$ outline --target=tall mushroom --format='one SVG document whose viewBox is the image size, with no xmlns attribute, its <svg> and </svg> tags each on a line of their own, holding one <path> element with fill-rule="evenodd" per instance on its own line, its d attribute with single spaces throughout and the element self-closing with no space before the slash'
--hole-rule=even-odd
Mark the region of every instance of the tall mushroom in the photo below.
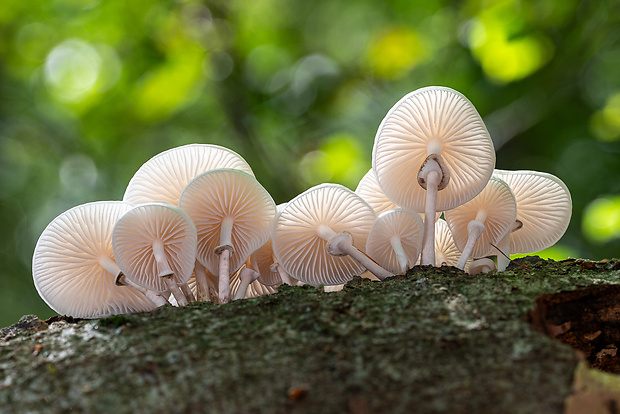
<svg viewBox="0 0 620 414">
<path fill-rule="evenodd" d="M 423 222 L 417 213 L 401 209 L 395 209 L 384 212 L 378 216 L 368 236 L 366 244 L 366 253 L 380 264 L 385 269 L 395 274 L 404 274 L 415 265 L 418 259 L 422 242 Z"/>
<path fill-rule="evenodd" d="M 148 289 L 160 292 L 170 291 L 179 305 L 184 307 L 193 297 L 186 286 L 194 267 L 197 238 L 196 228 L 187 214 L 178 207 L 164 203 L 150 203 L 137 206 L 126 212 L 117 222 L 113 231 L 112 241 L 113 249 L 119 265 L 126 277 L 135 283 Z"/>
<path fill-rule="evenodd" d="M 514 195 L 507 184 L 499 178 L 492 177 L 482 191 L 470 201 L 453 209 L 444 212 L 446 220 L 454 238 L 455 243 L 462 253 L 457 266 L 463 271 L 466 261 L 470 257 L 479 258 L 489 255 L 493 250 L 495 245 L 510 229 L 516 219 L 516 203 Z"/>
<path fill-rule="evenodd" d="M 509 254 L 524 254 L 537 252 L 553 245 L 560 239 L 565 232 L 569 224 L 572 211 L 572 202 L 570 193 L 566 185 L 557 177 L 549 173 L 521 170 L 514 171 L 500 170 L 495 170 L 494 175 L 502 179 L 508 184 L 515 196 L 517 207 L 517 221 L 512 230 L 498 244 L 499 251 L 497 257 L 499 271 L 505 270 L 509 262 Z"/>
<path fill-rule="evenodd" d="M 218 275 L 218 288 L 220 303 L 226 303 L 230 300 L 229 280 L 230 274 L 238 270 L 255 250 L 265 243 L 269 238 L 276 212 L 276 206 L 270 195 L 253 176 L 238 170 L 230 169 L 217 169 L 203 173 L 190 182 L 181 195 L 179 203 L 195 223 L 198 233 L 198 245 L 196 259 L 212 273 Z"/>
<path fill-rule="evenodd" d="M 374 211 L 367 203 L 352 191 L 338 184 L 322 184 L 311 188 L 290 201 L 279 215 L 272 234 L 273 250 L 278 263 L 283 266 L 286 272 L 302 282 L 314 285 L 336 285 L 345 283 L 355 276 L 367 269 L 381 279 L 392 275 L 367 256 L 361 249 L 365 248 L 366 240 L 375 219 Z"/>
<path fill-rule="evenodd" d="M 449 210 L 470 200 L 480 192 L 491 176 L 495 163 L 495 154 L 492 141 L 480 116 L 470 101 L 461 94 L 449 88 L 432 86 L 411 92 L 394 105 L 383 120 L 377 132 L 373 149 L 373 167 L 380 186 L 389 199 L 402 208 L 425 213 L 425 223 L 421 262 L 424 265 L 435 265 L 434 248 L 434 225 L 436 212 Z"/>
<path fill-rule="evenodd" d="M 116 262 L 112 247 L 112 233 L 114 225 L 119 218 L 133 206 L 119 201 L 100 201 L 80 205 L 62 213 L 49 224 L 38 239 L 34 252 L 32 267 L 34 284 L 41 298 L 57 313 L 80 318 L 98 318 L 118 314 L 147 311 L 155 308 L 155 304 L 137 290 L 128 286 L 116 286 L 115 281 L 121 272 Z"/>
</svg>

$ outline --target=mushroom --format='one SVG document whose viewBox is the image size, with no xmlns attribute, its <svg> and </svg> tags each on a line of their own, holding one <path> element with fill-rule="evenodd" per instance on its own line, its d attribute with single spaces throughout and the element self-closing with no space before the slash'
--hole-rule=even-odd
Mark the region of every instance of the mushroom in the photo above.
<svg viewBox="0 0 620 414">
<path fill-rule="evenodd" d="M 401 209 L 394 209 L 380 214 L 376 220 L 368 236 L 366 244 L 366 253 L 380 264 L 385 269 L 395 274 L 402 274 L 415 265 L 418 259 L 422 242 L 423 222 L 418 214 Z"/>
<path fill-rule="evenodd" d="M 277 288 L 274 286 L 266 286 L 259 282 L 259 280 L 257 279 L 251 282 L 244 291 L 245 295 L 243 297 L 242 294 L 243 288 L 241 287 L 242 281 L 242 273 L 246 268 L 244 265 L 240 270 L 231 275 L 230 280 L 230 290 L 236 298 L 244 298 L 248 299 L 270 294 L 277 293 Z"/>
<path fill-rule="evenodd" d="M 363 177 L 359 182 L 355 192 L 358 195 L 368 203 L 373 209 L 378 217 L 382 213 L 390 210 L 400 208 L 396 204 L 387 197 L 379 185 L 376 175 L 372 167 Z"/>
<path fill-rule="evenodd" d="M 233 275 L 239 280 L 239 283 L 233 283 L 233 277 L 231 277 L 231 295 L 233 296 L 233 300 L 237 300 L 245 298 L 248 289 L 251 284 L 259 278 L 260 274 L 254 270 L 247 264 L 243 266 Z"/>
<path fill-rule="evenodd" d="M 269 194 L 254 177 L 239 170 L 229 169 L 215 169 L 201 174 L 189 183 L 181 195 L 179 203 L 192 219 L 197 227 L 198 237 L 197 260 L 212 273 L 218 275 L 218 290 L 220 303 L 229 302 L 229 276 L 242 266 L 252 253 L 269 239 L 276 211 L 275 203 Z"/>
<path fill-rule="evenodd" d="M 260 274 L 258 280 L 262 285 L 273 286 L 283 283 L 290 285 L 296 285 L 298 281 L 291 277 L 279 264 L 274 257 L 271 236 L 268 241 L 251 254 L 249 266 Z M 287 204 L 283 203 L 276 206 L 278 215 Z"/>
<path fill-rule="evenodd" d="M 491 271 L 496 270 L 496 266 L 494 261 L 489 258 L 481 258 L 471 262 L 467 273 L 471 275 L 476 275 L 482 273 L 487 273 Z"/>
<path fill-rule="evenodd" d="M 338 184 L 321 184 L 309 189 L 289 202 L 278 216 L 272 235 L 273 251 L 278 263 L 292 276 L 302 282 L 314 285 L 336 285 L 345 283 L 355 276 L 367 269 L 381 279 L 392 275 L 367 256 L 362 250 L 365 246 L 367 237 L 375 219 L 374 211 L 367 203 L 352 191 Z"/>
<path fill-rule="evenodd" d="M 100 201 L 80 205 L 72 208 L 59 215 L 45 228 L 38 240 L 34 252 L 32 267 L 34 284 L 41 298 L 56 312 L 78 318 L 98 318 L 118 314 L 154 310 L 155 304 L 133 287 L 120 287 L 115 285 L 115 280 L 121 272 L 115 260 L 112 247 L 112 231 L 117 219 L 132 207 L 130 204 L 118 201 Z"/>
<path fill-rule="evenodd" d="M 491 176 L 495 163 L 495 154 L 492 141 L 480 116 L 470 101 L 461 94 L 449 88 L 432 86 L 411 92 L 396 103 L 383 120 L 377 132 L 373 149 L 373 167 L 380 186 L 389 199 L 402 208 L 425 213 L 425 223 L 421 261 L 423 265 L 434 265 L 434 220 L 436 212 L 449 210 L 470 200 L 482 190 Z"/>
<path fill-rule="evenodd" d="M 118 219 L 113 231 L 112 244 L 116 259 L 125 276 L 135 283 L 148 289 L 159 292 L 170 291 L 178 304 L 184 307 L 193 297 L 186 284 L 192 273 L 195 261 L 197 237 L 196 228 L 187 214 L 178 207 L 164 203 L 150 203 L 137 206 L 131 209 Z"/>
<path fill-rule="evenodd" d="M 496 177 L 492 177 L 484 188 L 476 197 L 464 204 L 453 209 L 444 212 L 445 217 L 453 236 L 456 245 L 462 253 L 456 267 L 463 270 L 467 259 L 471 257 L 483 257 L 489 255 L 493 250 L 494 246 L 510 229 L 516 219 L 516 203 L 515 198 L 507 183 Z"/>
<path fill-rule="evenodd" d="M 131 179 L 126 189 L 123 200 L 136 205 L 153 202 L 165 202 L 178 206 L 180 195 L 189 182 L 201 173 L 211 170 L 221 168 L 237 169 L 253 176 L 253 172 L 248 164 L 240 155 L 229 149 L 221 146 L 210 144 L 190 144 L 170 149 L 154 156 L 141 166 Z"/>
<path fill-rule="evenodd" d="M 500 170 L 495 170 L 494 175 L 502 179 L 508 184 L 515 196 L 517 207 L 517 218 L 512 230 L 499 243 L 497 247 L 501 252 L 497 255 L 498 271 L 505 270 L 509 262 L 509 254 L 524 254 L 537 252 L 553 245 L 560 239 L 565 232 L 569 224 L 572 211 L 572 202 L 570 192 L 564 183 L 557 177 L 549 173 L 521 170 L 514 171 Z"/>
<path fill-rule="evenodd" d="M 435 248 L 436 262 L 438 266 L 456 266 L 461 255 L 461 251 L 456 246 L 454 239 L 446 221 L 440 218 L 435 224 Z M 464 271 L 467 272 L 471 261 L 469 258 L 464 267 Z"/>
</svg>

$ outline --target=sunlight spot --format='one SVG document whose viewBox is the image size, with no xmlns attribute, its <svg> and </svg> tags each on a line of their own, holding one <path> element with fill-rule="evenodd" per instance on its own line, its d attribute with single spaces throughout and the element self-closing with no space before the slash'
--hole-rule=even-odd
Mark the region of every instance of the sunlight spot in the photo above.
<svg viewBox="0 0 620 414">
<path fill-rule="evenodd" d="M 596 242 L 606 242 L 612 239 L 620 237 L 620 196 L 612 196 L 608 197 L 601 197 L 591 202 L 585 209 L 582 224 L 584 235 L 589 239 Z"/>
</svg>

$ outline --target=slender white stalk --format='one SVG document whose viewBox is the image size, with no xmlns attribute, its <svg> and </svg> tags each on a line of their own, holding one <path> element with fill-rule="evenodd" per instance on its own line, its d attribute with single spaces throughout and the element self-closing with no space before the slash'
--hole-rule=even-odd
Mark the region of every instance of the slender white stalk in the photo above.
<svg viewBox="0 0 620 414">
<path fill-rule="evenodd" d="M 174 279 L 174 273 L 168 261 L 163 242 L 159 239 L 154 241 L 152 246 L 153 252 L 156 262 L 159 277 L 163 278 L 168 288 L 177 302 L 179 306 L 184 306 L 188 304 L 188 301 L 184 294 L 179 287 Z"/>
<path fill-rule="evenodd" d="M 425 207 L 424 230 L 421 256 L 420 265 L 430 265 L 435 266 L 435 249 L 434 245 L 435 233 L 435 224 L 438 187 L 442 179 L 441 169 L 436 160 L 430 158 L 419 174 L 419 177 L 424 178 L 426 183 L 426 196 Z"/>
<path fill-rule="evenodd" d="M 497 271 L 505 271 L 510 262 L 510 232 L 508 232 L 499 242 L 497 246 L 498 253 L 496 257 L 497 257 Z"/>
<path fill-rule="evenodd" d="M 349 233 L 343 232 L 331 238 L 327 246 L 327 250 L 329 254 L 337 256 L 340 255 L 348 255 L 357 261 L 369 271 L 381 280 L 394 275 L 383 268 L 379 265 L 367 255 L 352 244 L 352 238 Z"/>
<path fill-rule="evenodd" d="M 395 235 L 390 238 L 390 242 L 395 253 L 400 267 L 400 271 L 404 274 L 408 271 L 408 260 L 401 241 L 400 237 Z"/>
<path fill-rule="evenodd" d="M 229 269 L 230 249 L 223 249 L 219 256 L 218 290 L 219 302 L 222 304 L 230 302 L 230 278 Z"/>
<path fill-rule="evenodd" d="M 169 276 L 162 276 L 169 290 L 177 302 L 178 306 L 186 306 L 189 302 L 175 281 L 173 280 L 172 275 Z"/>
<path fill-rule="evenodd" d="M 247 267 L 243 267 L 240 272 L 239 276 L 240 280 L 240 284 L 236 293 L 233 300 L 237 300 L 245 298 L 249 285 L 257 279 L 260 275 L 259 273 Z"/>
<path fill-rule="evenodd" d="M 182 292 L 186 298 L 188 302 L 195 302 L 196 300 L 191 290 L 187 284 L 188 283 L 185 283 L 179 286 Z"/>
<path fill-rule="evenodd" d="M 269 267 L 272 272 L 277 272 L 279 275 L 283 283 L 288 285 L 293 286 L 297 285 L 297 282 L 292 279 L 291 277 L 278 262 L 274 260 L 273 264 Z"/>
<path fill-rule="evenodd" d="M 485 230 L 484 221 L 480 221 L 476 219 L 469 222 L 468 225 L 468 237 L 466 245 L 464 249 L 458 262 L 456 267 L 463 270 L 467 260 L 470 256 L 474 246 L 476 242 L 480 236 Z"/>
<path fill-rule="evenodd" d="M 196 259 L 195 264 L 194 272 L 196 279 L 196 298 L 200 301 L 210 301 L 209 294 L 208 278 L 207 276 L 205 267 L 200 263 Z"/>
<path fill-rule="evenodd" d="M 131 287 L 139 291 L 150 300 L 154 304 L 158 307 L 168 304 L 170 304 L 165 297 L 158 293 L 138 285 L 129 279 L 121 272 L 116 279 L 115 284 L 119 286 L 124 286 Z"/>
</svg>

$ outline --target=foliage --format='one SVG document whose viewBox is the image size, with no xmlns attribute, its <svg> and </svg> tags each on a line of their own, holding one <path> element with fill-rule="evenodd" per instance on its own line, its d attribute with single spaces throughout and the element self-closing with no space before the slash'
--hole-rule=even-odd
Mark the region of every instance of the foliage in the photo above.
<svg viewBox="0 0 620 414">
<path fill-rule="evenodd" d="M 498 151 L 497 168 L 542 170 L 559 176 L 573 193 L 574 219 L 559 246 L 561 254 L 597 258 L 616 256 L 620 246 L 619 159 L 620 147 L 620 50 L 614 40 L 620 5 L 612 0 L 589 2 L 544 0 L 390 1 L 213 0 L 197 1 L 4 0 L 0 12 L 0 220 L 3 237 L 0 243 L 0 325 L 6 325 L 24 313 L 52 314 L 33 289 L 30 273 L 31 254 L 39 234 L 52 219 L 66 209 L 88 201 L 121 198 L 127 182 L 141 164 L 160 151 L 193 141 L 226 145 L 245 157 L 278 204 L 321 181 L 339 182 L 353 188 L 369 167 L 374 133 L 387 110 L 407 92 L 428 85 L 445 85 L 461 91 L 474 103 L 486 121 Z"/>
</svg>

